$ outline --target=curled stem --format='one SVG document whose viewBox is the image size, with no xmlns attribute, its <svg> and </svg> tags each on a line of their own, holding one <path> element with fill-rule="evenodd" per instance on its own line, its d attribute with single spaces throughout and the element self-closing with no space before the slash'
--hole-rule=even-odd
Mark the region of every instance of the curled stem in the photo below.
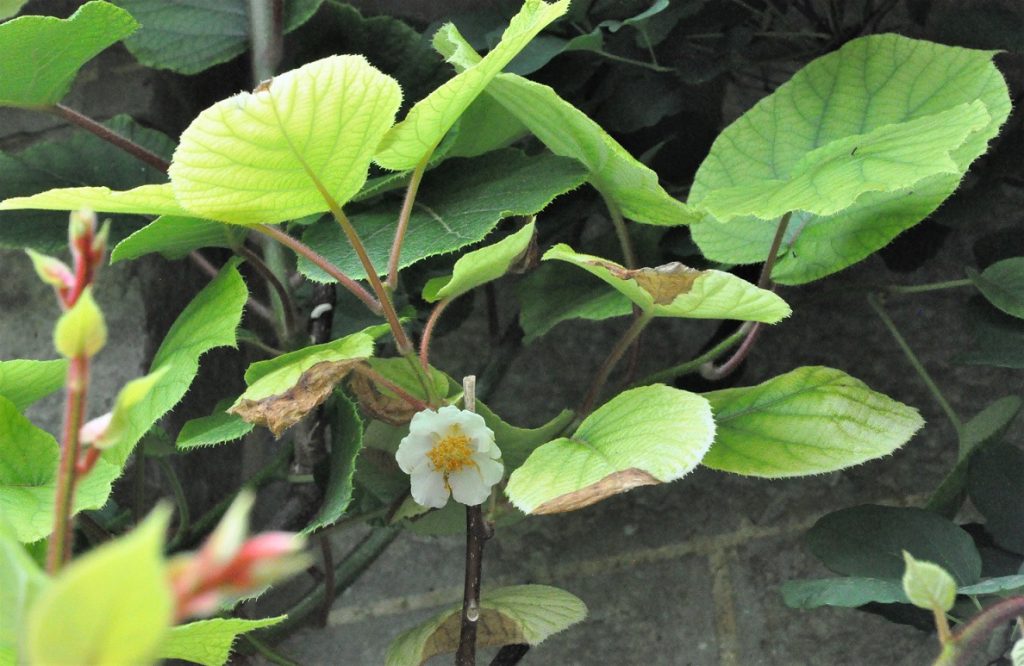
<svg viewBox="0 0 1024 666">
<path fill-rule="evenodd" d="M 738 344 L 746 337 L 749 329 L 754 325 L 750 322 L 745 322 L 733 333 L 702 354 L 690 360 L 652 374 L 633 384 L 639 386 L 668 381 L 684 375 L 699 371 L 702 366 L 715 360 L 724 353 Z"/>
<path fill-rule="evenodd" d="M 426 371 L 429 367 L 429 348 L 432 338 L 433 332 L 443 312 L 452 301 L 452 299 L 441 299 L 434 307 L 424 328 L 420 341 L 419 358 L 422 366 Z"/>
<path fill-rule="evenodd" d="M 410 178 L 398 219 L 394 238 L 389 256 L 388 267 L 387 286 L 393 292 L 397 287 L 400 258 L 402 246 L 417 193 L 431 155 L 431 150 L 415 168 Z"/>
</svg>

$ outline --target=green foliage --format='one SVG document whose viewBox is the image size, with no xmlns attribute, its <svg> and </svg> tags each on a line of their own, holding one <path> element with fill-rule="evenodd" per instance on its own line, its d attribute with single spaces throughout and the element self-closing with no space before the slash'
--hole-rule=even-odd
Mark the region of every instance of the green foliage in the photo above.
<svg viewBox="0 0 1024 666">
<path fill-rule="evenodd" d="M 5 54 L 0 60 L 0 105 L 27 108 L 43 108 L 55 105 L 65 96 L 80 68 L 100 52 L 132 33 L 138 25 L 131 15 L 115 6 L 98 0 L 83 4 L 71 17 L 65 20 L 41 16 L 23 16 L 0 24 L 0 53 Z"/>
<path fill-rule="evenodd" d="M 186 2 L 167 2 L 163 0 L 114 0 L 141 23 L 142 28 L 124 42 L 140 63 L 154 68 L 171 70 L 183 74 L 196 74 L 215 65 L 230 60 L 246 51 L 249 46 L 249 6 L 247 0 L 190 0 Z M 324 0 L 285 0 L 283 4 L 284 14 L 284 30 L 288 32 L 302 25 L 316 12 Z"/>
<path fill-rule="evenodd" d="M 525 643 L 534 645 L 584 619 L 588 610 L 582 601 L 566 591 L 543 585 L 520 585 L 493 589 L 484 591 L 480 601 L 478 647 Z M 432 656 L 455 651 L 458 642 L 461 607 L 447 609 L 415 627 L 404 632 L 391 643 L 385 661 L 388 666 L 402 666 L 422 663 Z"/>
<path fill-rule="evenodd" d="M 17 14 L 23 6 L 29 0 L 0 0 L 0 20 L 4 20 Z"/>
<path fill-rule="evenodd" d="M 611 291 L 601 282 L 585 273 L 556 263 L 547 263 L 540 266 L 526 277 L 518 286 L 518 295 L 521 305 L 519 321 L 524 331 L 524 344 L 528 345 L 563 321 L 575 319 L 600 320 L 627 315 L 632 312 L 632 303 L 618 291 Z"/>
<path fill-rule="evenodd" d="M 523 428 L 511 425 L 503 420 L 486 405 L 478 402 L 477 411 L 484 419 L 487 425 L 495 433 L 495 440 L 502 453 L 502 459 L 506 472 L 512 471 L 522 465 L 532 452 L 539 446 L 550 441 L 566 430 L 572 422 L 575 413 L 571 410 L 564 410 L 548 422 L 536 428 Z"/>
<path fill-rule="evenodd" d="M 972 280 L 988 301 L 1005 313 L 1018 318 L 1024 319 L 1024 275 L 1024 257 L 1014 257 L 994 263 L 979 274 L 969 268 L 968 272 Z"/>
<path fill-rule="evenodd" d="M 92 295 L 92 287 L 87 287 L 81 294 L 73 306 L 61 315 L 55 326 L 53 334 L 54 345 L 58 352 L 66 358 L 71 359 L 82 357 L 87 358 L 93 357 L 105 346 L 107 338 L 107 329 L 103 315 Z"/>
<path fill-rule="evenodd" d="M 363 424 L 355 405 L 341 394 L 335 394 L 332 401 L 327 407 L 331 432 L 331 444 L 329 464 L 329 474 L 322 504 L 315 518 L 303 531 L 308 533 L 333 524 L 344 515 L 352 499 L 356 461 L 363 444 Z"/>
<path fill-rule="evenodd" d="M 990 306 L 979 298 L 968 303 L 963 317 L 967 324 L 971 341 L 956 357 L 957 362 L 975 365 L 984 365 L 1007 368 L 1024 369 L 1024 322 L 1017 318 L 1003 313 Z"/>
<path fill-rule="evenodd" d="M 225 404 L 219 404 L 211 415 L 189 420 L 182 426 L 175 444 L 176 448 L 184 450 L 227 442 L 239 439 L 247 434 L 254 428 L 254 424 L 245 421 L 240 417 L 224 410 L 232 405 L 230 401 Z"/>
<path fill-rule="evenodd" d="M 161 659 L 178 659 L 207 666 L 221 666 L 228 663 L 232 647 L 238 636 L 254 630 L 272 626 L 284 620 L 285 616 L 261 619 L 216 618 L 196 621 L 172 627 L 159 647 L 155 655 Z"/>
<path fill-rule="evenodd" d="M 124 191 L 112 190 L 106 187 L 84 187 L 52 189 L 33 196 L 23 197 L 13 197 L 0 202 L 0 210 L 40 209 L 45 210 L 70 211 L 88 208 L 98 212 L 155 215 L 188 216 L 189 214 L 176 200 L 170 183 L 144 185 Z"/>
<path fill-rule="evenodd" d="M 0 664 L 15 664 L 19 644 L 21 641 L 25 618 L 35 599 L 45 588 L 48 582 L 45 575 L 23 546 L 7 534 L 4 528 L 0 525 Z"/>
<path fill-rule="evenodd" d="M 508 272 L 515 263 L 521 260 L 534 241 L 535 223 L 531 222 L 517 232 L 492 245 L 462 255 L 454 265 L 452 275 L 432 279 L 424 286 L 423 297 L 428 302 L 455 298 L 469 291 L 501 277 Z"/>
<path fill-rule="evenodd" d="M 538 447 L 509 478 L 506 494 L 515 506 L 525 513 L 551 513 L 578 509 L 638 486 L 669 482 L 685 476 L 700 462 L 714 439 L 715 427 L 708 402 L 700 396 L 662 385 L 653 385 L 629 390 L 617 396 L 585 418 L 572 436 L 560 438 Z"/>
<path fill-rule="evenodd" d="M 719 136 L 696 176 L 688 200 L 691 205 L 708 206 L 729 218 L 749 212 L 776 218 L 788 210 L 795 212 L 773 278 L 784 284 L 801 284 L 829 275 L 870 255 L 929 214 L 955 189 L 970 163 L 983 152 L 1010 112 L 1006 84 L 991 60 L 994 53 L 953 48 L 894 35 L 873 35 L 851 41 L 837 51 L 813 61 L 771 95 L 758 103 Z M 707 258 L 730 263 L 750 263 L 765 260 L 775 231 L 774 225 L 756 217 L 742 217 L 728 222 L 708 219 L 693 227 L 694 238 Z M 929 153 L 936 162 L 917 163 L 922 150 Z M 744 199 L 745 193 L 768 198 L 767 203 Z M 817 187 L 817 198 L 811 203 L 806 196 Z M 801 212 L 809 207 L 821 213 Z M 901 145 L 886 145 L 898 138 Z"/>
<path fill-rule="evenodd" d="M 1021 590 L 1024 590 L 1024 575 L 1018 574 L 987 579 L 975 584 L 967 586 L 963 586 L 958 589 L 959 594 L 980 596 L 991 595 L 1008 596 L 1012 594 L 1019 594 Z"/>
<path fill-rule="evenodd" d="M 36 401 L 62 388 L 69 363 L 64 359 L 50 361 L 18 360 L 0 361 L 0 395 L 10 401 L 16 410 L 22 411 Z"/>
<path fill-rule="evenodd" d="M 808 580 L 785 581 L 780 588 L 784 603 L 790 608 L 809 609 L 825 606 L 854 608 L 870 603 L 907 603 L 908 600 L 899 580 L 858 577 L 845 577 Z"/>
<path fill-rule="evenodd" d="M 904 550 L 903 555 L 906 564 L 906 568 L 902 578 L 902 586 L 907 597 L 912 604 L 921 608 L 945 612 L 951 610 L 955 602 L 957 593 L 957 585 L 950 574 L 941 567 L 933 563 L 916 559 L 908 552 Z"/>
<path fill-rule="evenodd" d="M 998 545 L 1015 553 L 1024 554 L 1024 534 L 1021 529 L 1024 519 L 1024 497 L 1020 494 L 1024 483 L 1024 453 L 1018 447 L 1005 444 L 995 444 L 978 452 L 970 461 L 967 487 L 972 503 L 985 518 L 987 531 L 991 534 Z"/>
<path fill-rule="evenodd" d="M 128 536 L 104 544 L 67 566 L 48 588 L 40 594 L 29 615 L 25 636 L 25 649 L 30 663 L 47 664 L 87 663 L 131 666 L 151 661 L 171 626 L 173 602 L 162 551 L 170 511 L 159 508 L 148 519 Z"/>
<path fill-rule="evenodd" d="M 116 245 L 111 254 L 111 263 L 137 258 L 153 252 L 158 252 L 167 259 L 179 259 L 186 256 L 191 251 L 206 247 L 238 248 L 242 245 L 244 238 L 237 227 L 217 222 L 187 217 L 164 215 L 129 236 Z"/>
<path fill-rule="evenodd" d="M 802 367 L 753 387 L 726 389 L 703 394 L 711 404 L 717 426 L 716 440 L 702 462 L 708 467 L 750 476 L 774 478 L 830 472 L 887 455 L 908 441 L 925 423 L 916 410 L 870 389 L 862 382 L 838 370 L 822 367 Z"/>
</svg>

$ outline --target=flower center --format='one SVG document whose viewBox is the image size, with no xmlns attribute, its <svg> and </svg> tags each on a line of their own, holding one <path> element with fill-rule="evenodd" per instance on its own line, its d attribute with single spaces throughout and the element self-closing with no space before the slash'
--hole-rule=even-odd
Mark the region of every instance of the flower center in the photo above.
<svg viewBox="0 0 1024 666">
<path fill-rule="evenodd" d="M 427 452 L 427 456 L 435 470 L 443 472 L 447 474 L 458 471 L 469 466 L 475 466 L 471 458 L 472 451 L 470 438 L 456 428 L 451 428 L 444 437 L 440 438 L 431 450 Z"/>
</svg>

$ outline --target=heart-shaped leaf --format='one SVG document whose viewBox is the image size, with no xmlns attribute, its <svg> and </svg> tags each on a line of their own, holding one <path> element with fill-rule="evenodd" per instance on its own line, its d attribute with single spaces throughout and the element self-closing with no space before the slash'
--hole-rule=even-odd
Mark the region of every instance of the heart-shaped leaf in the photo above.
<svg viewBox="0 0 1024 666">
<path fill-rule="evenodd" d="M 517 232 L 492 245 L 462 255 L 455 263 L 452 275 L 433 278 L 424 286 L 423 297 L 427 302 L 435 302 L 442 299 L 452 299 L 502 276 L 510 270 L 512 266 L 524 256 L 534 240 L 535 224 L 531 222 Z"/>
</svg>

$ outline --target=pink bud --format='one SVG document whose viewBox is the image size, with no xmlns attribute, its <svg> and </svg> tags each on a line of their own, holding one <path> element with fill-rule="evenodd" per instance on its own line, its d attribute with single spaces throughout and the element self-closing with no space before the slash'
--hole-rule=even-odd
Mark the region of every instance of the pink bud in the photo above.
<svg viewBox="0 0 1024 666">
<path fill-rule="evenodd" d="M 79 432 L 79 439 L 82 444 L 94 445 L 103 438 L 109 427 L 113 413 L 108 413 L 88 421 L 82 426 Z M 96 448 L 102 448 L 101 445 Z"/>
</svg>

